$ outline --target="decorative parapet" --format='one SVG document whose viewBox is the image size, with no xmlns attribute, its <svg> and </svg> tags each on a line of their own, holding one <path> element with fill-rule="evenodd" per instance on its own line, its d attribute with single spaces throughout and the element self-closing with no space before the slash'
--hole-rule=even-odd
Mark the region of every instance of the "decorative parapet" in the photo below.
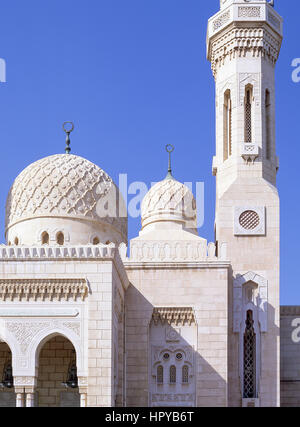
<svg viewBox="0 0 300 427">
<path fill-rule="evenodd" d="M 195 318 L 193 309 L 190 307 L 159 307 L 153 309 L 152 320 L 156 326 L 160 321 L 162 324 L 168 323 L 167 324 L 183 325 L 188 324 L 188 325 L 195 324 Z"/>
<path fill-rule="evenodd" d="M 48 300 L 52 301 L 54 298 L 59 301 L 63 298 L 66 300 L 73 299 L 75 302 L 77 298 L 81 298 L 82 302 L 88 294 L 88 286 L 85 279 L 0 279 L 0 298 L 4 301 L 8 299 L 12 301 L 16 299 L 20 301 L 24 300 L 28 301 L 32 300 L 36 301 L 38 298 L 42 300 Z"/>
<path fill-rule="evenodd" d="M 249 143 L 243 142 L 241 145 L 241 155 L 242 157 L 247 163 L 250 162 L 254 163 L 255 159 L 259 156 L 259 148 L 257 144 L 255 143 Z"/>
<path fill-rule="evenodd" d="M 130 258 L 125 260 L 131 262 L 178 262 L 201 261 L 208 261 L 227 260 L 227 247 L 226 243 L 220 245 L 219 257 L 216 256 L 216 245 L 213 243 L 206 244 L 206 242 L 182 241 L 147 241 L 137 240 L 131 242 Z"/>
<path fill-rule="evenodd" d="M 224 63 L 226 57 L 232 58 L 246 56 L 247 52 L 251 52 L 253 56 L 263 57 L 275 64 L 278 58 L 281 45 L 283 31 L 282 26 L 283 19 L 269 4 L 258 1 L 253 1 L 250 5 L 239 3 L 232 3 L 209 19 L 207 35 L 207 56 L 211 63 L 214 76 L 216 76 L 218 70 Z"/>
<path fill-rule="evenodd" d="M 100 245 L 94 246 L 90 245 L 84 246 L 33 246 L 29 247 L 17 246 L 8 246 L 4 245 L 0 246 L 0 260 L 35 259 L 48 259 L 52 260 L 57 259 L 76 259 L 107 258 L 114 258 L 116 253 L 116 247 L 113 243 L 109 245 Z"/>
<path fill-rule="evenodd" d="M 121 257 L 126 256 L 127 248 L 125 244 L 122 244 L 118 247 L 112 243 L 108 245 L 99 244 L 101 245 L 71 246 L 49 246 L 45 245 L 41 246 L 33 246 L 29 247 L 25 246 L 12 246 L 0 245 L 0 262 L 25 260 L 28 261 L 91 261 L 98 261 L 113 260 L 125 290 L 129 284 L 128 280 Z"/>
</svg>

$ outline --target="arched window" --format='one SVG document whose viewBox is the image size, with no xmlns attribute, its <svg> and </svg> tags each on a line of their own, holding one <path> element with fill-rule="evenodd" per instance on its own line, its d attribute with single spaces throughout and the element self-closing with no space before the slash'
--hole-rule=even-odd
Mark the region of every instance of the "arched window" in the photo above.
<svg viewBox="0 0 300 427">
<path fill-rule="evenodd" d="M 98 237 L 95 237 L 93 240 L 93 245 L 99 245 L 100 241 Z"/>
<path fill-rule="evenodd" d="M 45 244 L 49 244 L 49 234 L 47 232 L 43 232 L 42 235 L 41 239 L 42 241 L 43 246 Z"/>
<path fill-rule="evenodd" d="M 18 246 L 19 245 L 19 241 L 18 237 L 15 237 L 14 242 L 15 246 Z"/>
<path fill-rule="evenodd" d="M 175 384 L 176 382 L 176 368 L 173 364 L 171 367 L 170 365 L 170 384 Z"/>
<path fill-rule="evenodd" d="M 186 365 L 185 364 L 182 368 L 182 383 L 187 384 L 189 381 L 189 367 Z"/>
<path fill-rule="evenodd" d="M 61 232 L 59 232 L 58 234 L 57 232 L 56 239 L 57 244 L 62 245 L 60 246 L 64 245 L 64 234 Z"/>
<path fill-rule="evenodd" d="M 157 384 L 163 384 L 164 380 L 163 382 L 163 372 L 164 374 L 163 366 L 159 365 L 157 368 Z"/>
<path fill-rule="evenodd" d="M 248 310 L 246 318 L 246 325 L 244 335 L 244 347 L 243 376 L 243 398 L 256 398 L 256 335 L 254 329 L 254 325 L 253 314 L 252 310 Z"/>
<path fill-rule="evenodd" d="M 266 90 L 265 99 L 265 116 L 266 136 L 266 158 L 269 160 L 271 156 L 271 107 L 270 94 L 269 90 Z"/>
<path fill-rule="evenodd" d="M 231 94 L 230 90 L 227 90 L 224 95 L 224 106 L 223 110 L 224 120 L 223 141 L 223 153 L 224 161 L 228 159 L 229 155 L 230 157 L 232 153 L 232 113 Z"/>
<path fill-rule="evenodd" d="M 245 142 L 247 143 L 251 143 L 252 141 L 252 106 L 253 90 L 252 86 L 247 86 L 245 92 Z"/>
</svg>

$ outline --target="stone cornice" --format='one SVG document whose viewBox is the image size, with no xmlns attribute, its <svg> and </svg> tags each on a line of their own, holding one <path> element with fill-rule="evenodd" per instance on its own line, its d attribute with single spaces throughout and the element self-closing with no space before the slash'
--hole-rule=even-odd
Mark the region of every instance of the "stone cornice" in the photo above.
<svg viewBox="0 0 300 427">
<path fill-rule="evenodd" d="M 157 307 L 153 309 L 152 319 L 155 325 L 160 322 L 163 324 L 167 323 L 168 324 L 183 325 L 187 323 L 188 325 L 195 324 L 195 318 L 193 308 L 189 307 Z"/>
<path fill-rule="evenodd" d="M 280 315 L 283 316 L 287 316 L 292 315 L 290 316 L 296 315 L 300 315 L 300 305 L 298 306 L 280 306 Z"/>
<path fill-rule="evenodd" d="M 206 261 L 192 262 L 188 261 L 184 262 L 151 262 L 124 262 L 125 270 L 157 270 L 161 269 L 168 270 L 166 269 L 174 270 L 179 269 L 177 270 L 186 269 L 210 269 L 214 268 L 223 269 L 230 269 L 231 265 L 230 261 L 210 261 L 204 262 Z"/>
<path fill-rule="evenodd" d="M 8 300 L 12 301 L 16 300 L 23 301 L 36 301 L 38 298 L 44 301 L 48 301 L 65 299 L 67 301 L 72 298 L 75 302 L 78 297 L 83 301 L 88 294 L 88 286 L 85 279 L 75 279 L 77 278 L 68 279 L 64 278 L 60 279 L 20 279 L 16 278 L 14 279 L 0 279 L 0 298 L 4 301 Z"/>
</svg>

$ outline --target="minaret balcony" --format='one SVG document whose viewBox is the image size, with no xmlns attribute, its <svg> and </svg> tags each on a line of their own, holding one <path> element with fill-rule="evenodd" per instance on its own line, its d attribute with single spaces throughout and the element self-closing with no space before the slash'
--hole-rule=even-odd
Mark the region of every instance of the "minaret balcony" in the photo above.
<svg viewBox="0 0 300 427">
<path fill-rule="evenodd" d="M 257 144 L 255 143 L 243 142 L 241 145 L 241 155 L 243 159 L 247 162 L 252 162 L 253 164 L 255 160 L 259 155 L 259 148 Z"/>
</svg>

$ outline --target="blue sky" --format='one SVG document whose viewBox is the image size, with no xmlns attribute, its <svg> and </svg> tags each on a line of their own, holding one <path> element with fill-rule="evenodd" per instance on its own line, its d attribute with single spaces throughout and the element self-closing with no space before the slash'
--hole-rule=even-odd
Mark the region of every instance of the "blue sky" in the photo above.
<svg viewBox="0 0 300 427">
<path fill-rule="evenodd" d="M 75 121 L 76 130 L 72 135 L 72 152 L 93 161 L 107 171 L 118 184 L 118 173 L 127 173 L 129 182 L 142 181 L 148 185 L 165 177 L 167 169 L 167 157 L 164 148 L 167 143 L 175 144 L 173 164 L 175 177 L 182 182 L 204 181 L 205 185 L 205 222 L 199 233 L 209 240 L 213 240 L 215 193 L 215 179 L 211 173 L 212 158 L 215 151 L 214 82 L 206 56 L 206 20 L 219 9 L 219 0 L 26 0 L 12 0 L 1 3 L 0 26 L 0 56 L 7 62 L 7 82 L 0 84 L 0 137 L 1 145 L 0 168 L 0 213 L 1 241 L 4 241 L 4 209 L 7 193 L 14 179 L 27 165 L 40 158 L 64 151 L 65 137 L 60 127 L 65 120 Z M 298 255 L 300 238 L 300 200 L 299 193 L 300 173 L 299 160 L 300 86 L 292 81 L 292 60 L 300 56 L 299 33 L 300 0 L 276 0 L 276 9 L 284 18 L 284 42 L 276 70 L 277 106 L 277 149 L 280 160 L 278 183 L 281 199 L 281 304 L 300 304 L 300 282 L 297 276 Z M 140 227 L 140 218 L 129 220 L 129 238 L 136 236 Z"/>
</svg>

